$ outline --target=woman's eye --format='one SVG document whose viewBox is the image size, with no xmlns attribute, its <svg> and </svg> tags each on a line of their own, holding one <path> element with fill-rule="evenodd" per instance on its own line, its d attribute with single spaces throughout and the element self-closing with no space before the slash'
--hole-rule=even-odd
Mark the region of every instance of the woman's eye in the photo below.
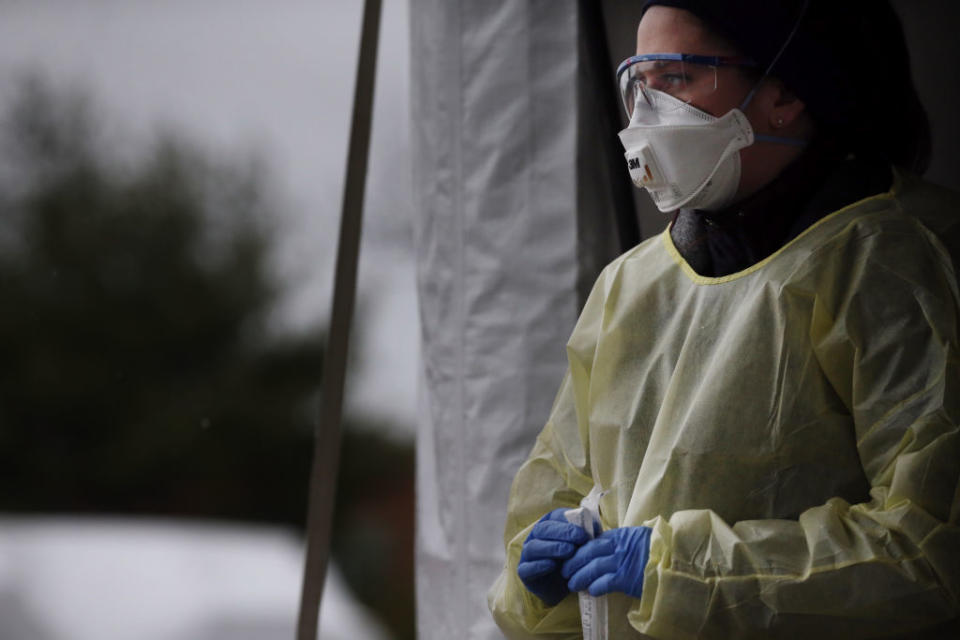
<svg viewBox="0 0 960 640">
<path fill-rule="evenodd" d="M 681 87 L 686 85 L 687 79 L 684 74 L 677 73 L 673 74 L 663 74 L 661 77 L 661 81 L 666 85 L 676 88 Z"/>
</svg>

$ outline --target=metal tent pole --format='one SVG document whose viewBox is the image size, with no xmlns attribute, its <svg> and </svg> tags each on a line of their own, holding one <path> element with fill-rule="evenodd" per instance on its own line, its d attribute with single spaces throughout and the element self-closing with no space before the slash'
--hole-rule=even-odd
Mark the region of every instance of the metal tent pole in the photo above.
<svg viewBox="0 0 960 640">
<path fill-rule="evenodd" d="M 318 619 L 330 549 L 332 517 L 339 460 L 343 393 L 350 328 L 355 299 L 356 279 L 367 167 L 379 26 L 382 0 L 365 0 L 355 88 L 352 124 L 349 145 L 336 268 L 333 306 L 323 371 L 321 408 L 316 432 L 309 491 L 306 556 L 296 640 L 316 640 Z"/>
</svg>

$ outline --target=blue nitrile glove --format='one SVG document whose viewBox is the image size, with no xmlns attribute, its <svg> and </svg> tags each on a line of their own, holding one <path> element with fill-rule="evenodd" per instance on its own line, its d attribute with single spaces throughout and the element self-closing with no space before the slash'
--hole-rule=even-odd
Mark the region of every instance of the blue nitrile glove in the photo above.
<svg viewBox="0 0 960 640">
<path fill-rule="evenodd" d="M 649 556 L 651 529 L 647 527 L 623 527 L 609 530 L 580 547 L 572 557 L 563 564 L 562 575 L 568 579 L 568 586 L 571 591 L 588 591 L 591 596 L 599 596 L 614 592 L 621 592 L 639 599 L 642 594 L 644 572 Z"/>
<path fill-rule="evenodd" d="M 561 573 L 561 567 L 564 561 L 573 556 L 578 547 L 588 541 L 589 537 L 582 527 L 567 522 L 564 516 L 565 508 L 558 508 L 545 515 L 535 524 L 523 545 L 517 573 L 526 588 L 549 606 L 557 604 L 570 592 L 567 586 L 567 581 Z"/>
</svg>

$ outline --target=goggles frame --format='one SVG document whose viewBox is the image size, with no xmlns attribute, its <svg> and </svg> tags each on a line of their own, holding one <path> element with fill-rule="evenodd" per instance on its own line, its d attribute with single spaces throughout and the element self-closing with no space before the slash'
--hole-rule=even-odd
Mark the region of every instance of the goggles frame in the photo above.
<svg viewBox="0 0 960 640">
<path fill-rule="evenodd" d="M 632 56 L 621 62 L 618 66 L 616 76 L 618 82 L 621 75 L 628 67 L 638 62 L 663 60 L 664 61 L 677 61 L 716 67 L 724 66 L 759 67 L 759 64 L 749 57 L 741 56 L 711 56 L 695 54 L 677 53 L 653 53 Z"/>
<path fill-rule="evenodd" d="M 751 58 L 744 56 L 715 56 L 681 53 L 651 53 L 632 56 L 619 63 L 616 73 L 616 83 L 619 88 L 622 81 L 621 76 L 633 65 L 640 62 L 656 61 L 683 62 L 711 67 L 727 67 L 760 68 L 759 64 Z M 626 110 L 626 102 L 623 106 Z M 627 113 L 628 117 L 632 114 Z"/>
</svg>

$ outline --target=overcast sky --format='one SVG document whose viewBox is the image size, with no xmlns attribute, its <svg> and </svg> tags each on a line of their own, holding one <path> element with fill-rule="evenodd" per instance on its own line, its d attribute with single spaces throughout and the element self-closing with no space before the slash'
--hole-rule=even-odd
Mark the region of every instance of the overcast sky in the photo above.
<svg viewBox="0 0 960 640">
<path fill-rule="evenodd" d="M 178 128 L 216 156 L 262 154 L 284 215 L 277 268 L 294 291 L 278 316 L 282 325 L 296 328 L 327 323 L 362 6 L 359 0 L 4 0 L 0 2 L 0 100 L 7 98 L 19 74 L 26 69 L 39 70 L 57 85 L 86 87 L 126 143 L 136 148 L 160 126 Z M 399 419 L 404 434 L 412 433 L 415 412 L 417 345 L 418 336 L 410 229 L 408 54 L 407 0 L 384 0 L 359 302 L 366 323 L 361 328 L 358 378 L 351 388 L 349 408 L 369 414 Z"/>
</svg>

